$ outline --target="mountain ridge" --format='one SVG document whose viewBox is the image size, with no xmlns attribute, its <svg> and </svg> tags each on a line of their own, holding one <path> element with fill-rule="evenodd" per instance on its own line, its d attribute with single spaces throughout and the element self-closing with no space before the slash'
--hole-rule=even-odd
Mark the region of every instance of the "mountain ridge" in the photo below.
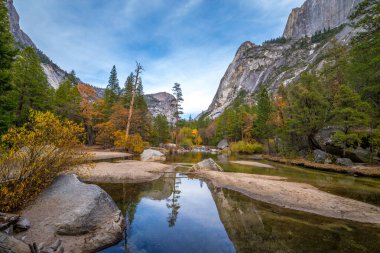
<svg viewBox="0 0 380 253">
<path fill-rule="evenodd" d="M 343 9 L 329 8 L 328 0 L 306 0 L 300 8 L 293 9 L 289 16 L 288 21 L 284 30 L 285 42 L 277 42 L 267 43 L 260 46 L 248 41 L 244 42 L 239 48 L 232 62 L 228 67 L 223 77 L 220 82 L 218 89 L 210 105 L 206 111 L 201 113 L 197 118 L 208 116 L 212 118 L 217 118 L 226 108 L 230 106 L 240 93 L 244 91 L 249 95 L 254 95 L 262 85 L 266 85 L 271 92 L 275 92 L 281 83 L 287 85 L 298 79 L 301 73 L 308 69 L 311 65 L 316 64 L 322 54 L 329 45 L 332 38 L 343 44 L 347 44 L 356 32 L 353 28 L 348 25 L 348 17 L 353 9 L 361 0 L 331 0 L 341 5 Z M 334 34 L 326 41 L 312 42 L 312 36 L 319 32 L 328 32 Z M 326 14 L 319 17 L 310 17 L 309 13 L 313 12 L 313 8 L 317 8 L 320 12 L 326 9 Z M 321 22 L 327 17 L 337 17 L 333 22 Z M 330 23 L 334 23 L 335 26 L 326 28 Z M 255 103 L 252 99 L 246 102 Z M 317 21 L 318 25 L 312 23 Z M 341 13 L 345 13 L 343 18 Z M 335 12 L 340 13 L 338 16 Z"/>
</svg>

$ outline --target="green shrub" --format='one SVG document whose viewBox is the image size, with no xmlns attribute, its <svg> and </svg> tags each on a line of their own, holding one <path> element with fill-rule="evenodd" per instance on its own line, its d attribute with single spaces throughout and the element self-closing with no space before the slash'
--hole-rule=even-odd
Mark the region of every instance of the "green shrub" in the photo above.
<svg viewBox="0 0 380 253">
<path fill-rule="evenodd" d="M 188 148 L 193 146 L 193 143 L 191 139 L 189 138 L 185 138 L 181 140 L 180 145 L 181 146 L 185 148 Z"/>
<path fill-rule="evenodd" d="M 259 143 L 250 143 L 243 141 L 238 141 L 240 142 L 231 143 L 230 148 L 232 153 L 243 153 L 247 154 L 262 153 L 264 149 L 263 145 Z"/>
</svg>

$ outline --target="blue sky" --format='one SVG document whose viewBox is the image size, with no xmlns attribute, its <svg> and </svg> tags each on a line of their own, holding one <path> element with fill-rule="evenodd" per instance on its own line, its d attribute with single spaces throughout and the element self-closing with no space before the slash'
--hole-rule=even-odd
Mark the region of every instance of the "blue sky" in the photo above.
<svg viewBox="0 0 380 253">
<path fill-rule="evenodd" d="M 106 86 L 111 68 L 116 65 L 121 85 L 123 85 L 127 75 L 134 69 L 135 62 L 139 61 L 144 67 L 143 80 L 145 93 L 165 91 L 170 92 L 174 82 L 181 83 L 185 99 L 184 106 L 185 113 L 196 115 L 209 106 L 218 87 L 220 80 L 234 56 L 240 44 L 248 40 L 260 45 L 266 39 L 281 36 L 288 16 L 292 8 L 300 6 L 304 0 L 77 0 L 73 1 L 61 0 L 13 0 L 20 15 L 20 23 L 23 30 L 29 35 L 39 48 L 43 51 L 56 63 L 67 71 L 74 69 L 79 77 L 85 82 L 102 87 Z"/>
</svg>

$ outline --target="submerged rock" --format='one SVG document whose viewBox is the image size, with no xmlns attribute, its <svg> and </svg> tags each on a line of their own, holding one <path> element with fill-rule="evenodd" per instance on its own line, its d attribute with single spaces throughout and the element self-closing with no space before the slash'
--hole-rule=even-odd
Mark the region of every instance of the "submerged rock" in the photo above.
<svg viewBox="0 0 380 253">
<path fill-rule="evenodd" d="M 144 150 L 144 151 L 141 155 L 141 161 L 148 162 L 154 162 L 161 161 L 165 161 L 166 159 L 165 155 L 159 151 L 151 149 L 146 149 L 148 150 Z"/>
<path fill-rule="evenodd" d="M 98 186 L 82 183 L 75 174 L 59 176 L 50 187 L 45 190 L 32 205 L 31 205 L 21 214 L 31 221 L 32 226 L 28 231 L 18 234 L 17 237 L 21 237 L 26 236 L 26 243 L 41 242 L 52 245 L 59 239 L 67 252 L 93 252 L 116 243 L 122 238 L 123 224 L 123 217 L 120 211 L 110 196 Z"/>
<path fill-rule="evenodd" d="M 223 170 L 213 159 L 209 158 L 210 159 L 206 159 L 196 164 L 192 167 L 191 171 L 196 171 L 207 170 L 223 172 Z"/>
</svg>

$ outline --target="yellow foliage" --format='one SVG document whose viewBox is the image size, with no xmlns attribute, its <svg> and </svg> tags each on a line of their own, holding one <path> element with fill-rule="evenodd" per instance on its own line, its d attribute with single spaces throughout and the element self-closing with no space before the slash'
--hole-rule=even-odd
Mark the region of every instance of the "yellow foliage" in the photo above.
<svg viewBox="0 0 380 253">
<path fill-rule="evenodd" d="M 259 143 L 255 142 L 256 143 L 250 143 L 243 141 L 238 141 L 240 142 L 231 143 L 230 146 L 231 152 L 236 153 L 242 153 L 249 154 L 258 153 L 262 153 L 264 149 L 263 145 Z"/>
<path fill-rule="evenodd" d="M 129 135 L 127 139 L 126 132 L 122 131 L 115 131 L 114 134 L 115 140 L 114 145 L 119 148 L 125 149 L 131 152 L 136 153 L 142 153 L 144 150 L 149 144 L 146 142 L 144 142 L 142 138 L 138 133 L 136 134 Z"/>
<path fill-rule="evenodd" d="M 30 122 L 19 128 L 10 129 L 2 138 L 3 148 L 0 152 L 0 211 L 7 212 L 19 209 L 28 201 L 35 196 L 51 183 L 57 174 L 72 167 L 84 162 L 88 156 L 78 150 L 82 143 L 84 132 L 83 128 L 71 121 L 61 121 L 50 112 L 32 112 L 30 116 Z"/>
</svg>

